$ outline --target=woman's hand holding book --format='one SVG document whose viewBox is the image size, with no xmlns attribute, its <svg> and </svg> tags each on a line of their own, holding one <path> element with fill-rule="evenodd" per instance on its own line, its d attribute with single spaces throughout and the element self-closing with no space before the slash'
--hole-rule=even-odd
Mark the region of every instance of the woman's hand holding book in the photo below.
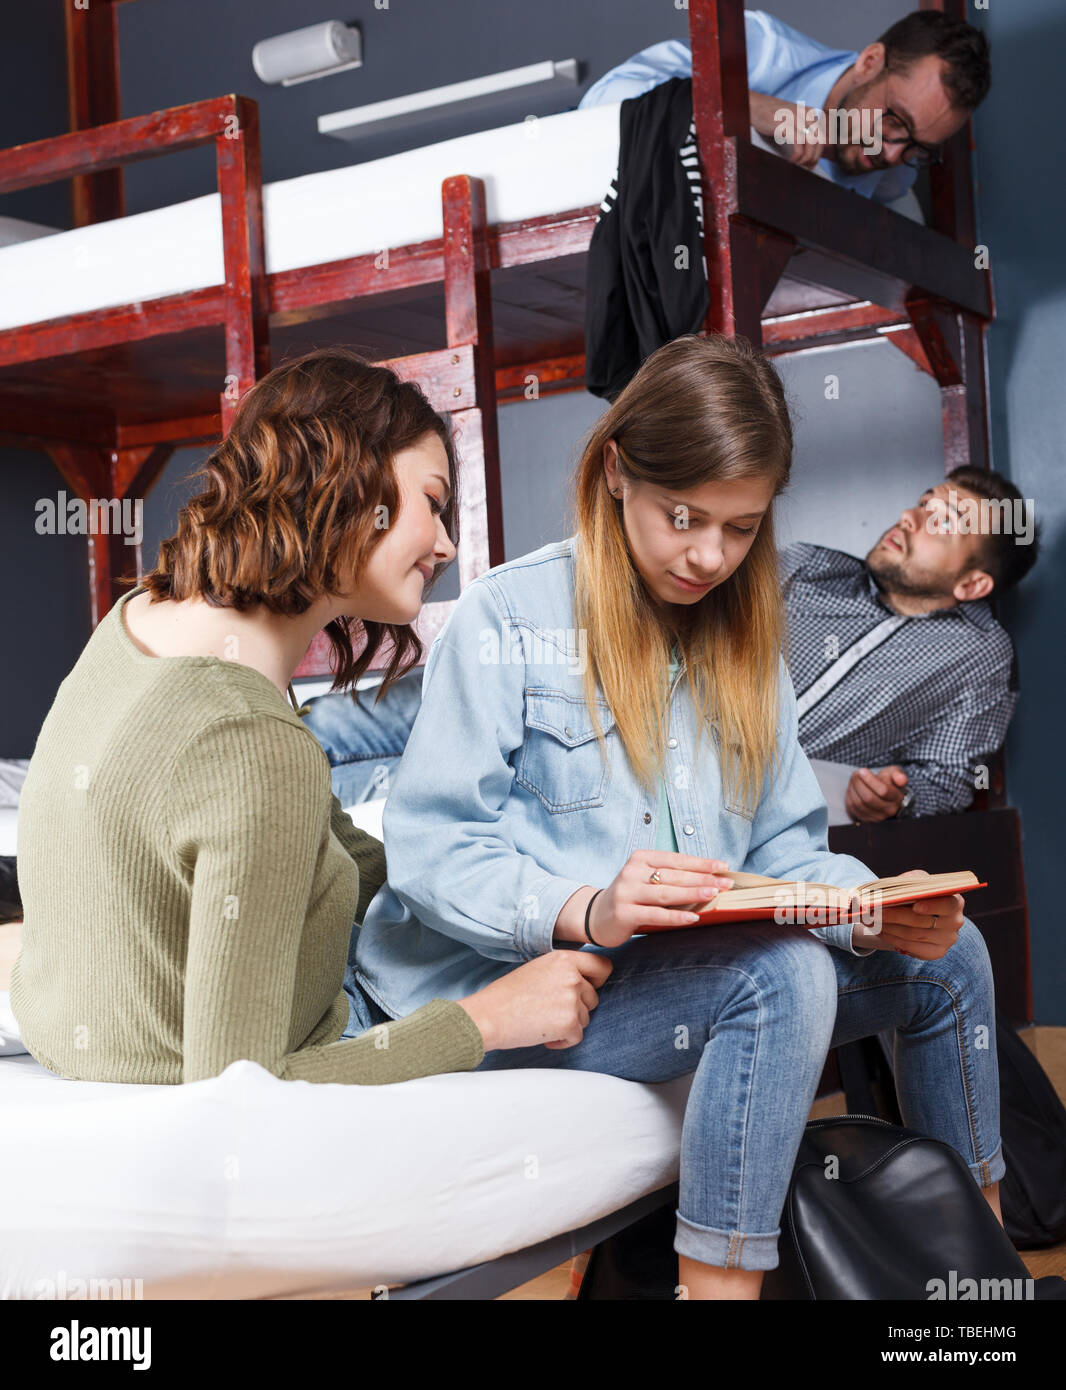
<svg viewBox="0 0 1066 1390">
<path fill-rule="evenodd" d="M 650 924 L 661 929 L 691 925 L 698 920 L 698 913 L 691 911 L 691 904 L 710 900 L 733 885 L 725 862 L 680 853 L 657 850 L 638 850 L 633 852 L 611 884 L 595 897 L 589 919 L 589 929 L 595 944 L 606 947 L 620 946 L 635 934 L 648 930 Z M 587 896 L 581 903 L 581 926 L 576 932 L 571 921 L 564 922 L 563 931 L 573 932 L 567 939 L 584 940 L 584 909 L 587 905 Z M 559 916 L 562 923 L 569 902 Z M 572 903 L 581 896 L 575 893 Z M 557 923 L 556 936 L 561 933 Z"/>
<path fill-rule="evenodd" d="M 942 897 L 929 898 L 908 904 L 883 905 L 873 925 L 854 923 L 852 941 L 854 946 L 894 951 L 920 959 L 931 960 L 942 958 L 957 939 L 964 917 L 964 898 L 959 892 Z M 916 869 L 897 876 L 903 878 L 929 877 L 928 870 Z"/>
</svg>

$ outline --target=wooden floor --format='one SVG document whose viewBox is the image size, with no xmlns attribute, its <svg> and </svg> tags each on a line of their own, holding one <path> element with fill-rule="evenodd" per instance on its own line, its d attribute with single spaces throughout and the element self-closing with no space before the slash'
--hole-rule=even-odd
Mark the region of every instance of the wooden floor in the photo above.
<svg viewBox="0 0 1066 1390">
<path fill-rule="evenodd" d="M 1061 1099 L 1066 1103 L 1066 1027 L 1034 1027 L 1021 1032 L 1022 1037 L 1051 1079 Z M 571 1271 L 569 1262 L 502 1296 L 502 1300 L 564 1300 L 571 1281 Z M 1022 1258 L 1033 1278 L 1055 1273 L 1066 1278 L 1066 1242 L 1046 1250 L 1021 1252 Z M 0 925 L 0 990 L 7 989 L 11 965 L 18 950 L 20 924 Z M 820 1098 L 812 1109 L 810 1118 L 845 1113 L 844 1095 L 840 1092 Z M 307 1296 L 319 1300 L 370 1300 L 370 1290 L 338 1290 Z"/>
</svg>

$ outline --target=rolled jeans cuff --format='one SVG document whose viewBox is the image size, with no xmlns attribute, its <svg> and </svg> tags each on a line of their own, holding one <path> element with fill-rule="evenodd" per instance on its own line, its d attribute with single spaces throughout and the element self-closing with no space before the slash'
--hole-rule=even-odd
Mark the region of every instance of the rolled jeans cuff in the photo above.
<svg viewBox="0 0 1066 1390">
<path fill-rule="evenodd" d="M 701 1226 L 687 1220 L 678 1211 L 674 1248 L 677 1253 L 702 1263 L 723 1268 L 738 1268 L 748 1270 L 771 1270 L 779 1264 L 778 1243 L 780 1228 L 771 1233 L 745 1234 Z"/>
<path fill-rule="evenodd" d="M 988 1187 L 1000 1181 L 1005 1176 L 1006 1166 L 1001 1141 L 992 1156 L 985 1161 L 975 1164 L 967 1164 L 979 1186 Z"/>
</svg>

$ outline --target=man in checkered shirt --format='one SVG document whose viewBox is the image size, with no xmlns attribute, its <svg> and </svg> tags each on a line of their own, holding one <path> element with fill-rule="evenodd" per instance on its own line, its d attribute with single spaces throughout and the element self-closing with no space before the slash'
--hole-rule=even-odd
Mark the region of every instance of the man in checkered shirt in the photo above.
<svg viewBox="0 0 1066 1390">
<path fill-rule="evenodd" d="M 1036 562 L 1040 535 L 1026 502 L 1010 482 L 995 472 L 961 467 L 922 494 L 916 506 L 907 509 L 863 559 L 822 546 L 799 542 L 780 551 L 779 560 L 789 628 L 788 660 L 800 707 L 799 740 L 808 758 L 853 766 L 843 805 L 853 821 L 877 821 L 896 816 L 913 817 L 966 810 L 991 755 L 1001 747 L 1020 692 L 1013 639 L 994 617 L 989 600 L 1014 586 Z M 817 683 L 851 647 L 897 614 L 901 620 L 882 628 L 877 642 L 825 694 Z"/>
</svg>

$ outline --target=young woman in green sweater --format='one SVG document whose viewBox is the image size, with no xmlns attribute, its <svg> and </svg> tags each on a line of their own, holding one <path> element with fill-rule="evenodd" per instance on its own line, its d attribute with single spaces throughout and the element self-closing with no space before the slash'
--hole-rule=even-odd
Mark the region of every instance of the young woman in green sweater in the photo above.
<svg viewBox="0 0 1066 1390">
<path fill-rule="evenodd" d="M 435 999 L 402 1020 L 386 1021 L 342 990 L 351 932 L 387 875 L 383 845 L 353 826 L 332 794 L 326 754 L 296 713 L 291 677 L 315 635 L 325 628 L 334 653 L 335 689 L 352 687 L 390 637 L 394 645 L 381 691 L 417 662 L 423 647 L 410 627 L 439 568 L 455 556 L 458 525 L 456 457 L 446 428 L 418 387 L 340 347 L 317 350 L 272 370 L 243 397 L 231 430 L 204 465 L 205 489 L 181 510 L 176 535 L 162 544 L 157 567 L 100 622 L 46 715 L 19 805 L 19 877 L 25 912 L 22 946 L 13 970 L 11 1001 L 27 1049 L 45 1066 L 65 1077 L 114 1082 L 177 1083 L 215 1076 L 237 1059 L 251 1059 L 281 1078 L 374 1085 L 478 1066 L 488 1050 L 578 1044 L 612 963 L 590 952 L 549 952 L 461 1000 Z"/>
</svg>

